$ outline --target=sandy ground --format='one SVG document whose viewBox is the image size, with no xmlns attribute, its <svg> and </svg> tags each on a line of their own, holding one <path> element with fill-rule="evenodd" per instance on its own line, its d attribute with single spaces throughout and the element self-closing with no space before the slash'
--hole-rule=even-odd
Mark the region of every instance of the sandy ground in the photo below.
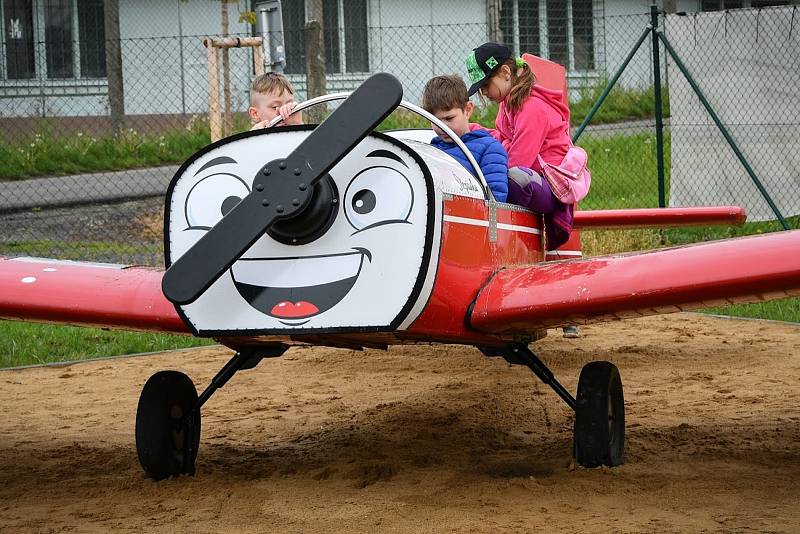
<svg viewBox="0 0 800 534">
<path fill-rule="evenodd" d="M 533 347 L 573 392 L 581 365 L 593 359 L 609 359 L 621 368 L 627 404 L 626 464 L 618 468 L 577 469 L 570 461 L 572 416 L 567 407 L 526 369 L 481 356 L 475 349 L 453 346 L 415 346 L 363 352 L 317 348 L 295 349 L 250 371 L 241 372 L 205 406 L 197 475 L 155 483 L 145 478 L 136 459 L 133 431 L 139 389 L 154 371 L 177 368 L 189 374 L 202 389 L 230 355 L 227 350 L 216 348 L 52 367 L 0 372 L 0 530 L 7 532 L 345 532 L 524 532 L 540 530 L 638 532 L 800 532 L 800 326 L 679 314 L 583 328 L 584 338 L 570 341 L 553 334 Z"/>
</svg>

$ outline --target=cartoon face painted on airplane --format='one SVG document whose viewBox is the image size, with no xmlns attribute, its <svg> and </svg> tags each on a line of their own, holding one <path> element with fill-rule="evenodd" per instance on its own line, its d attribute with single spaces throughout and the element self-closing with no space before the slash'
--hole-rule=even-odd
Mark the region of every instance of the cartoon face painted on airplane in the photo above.
<svg viewBox="0 0 800 534">
<path fill-rule="evenodd" d="M 340 329 L 389 328 L 403 320 L 419 294 L 431 247 L 428 221 L 431 186 L 420 161 L 391 139 L 371 134 L 329 171 L 333 188 L 329 201 L 335 214 L 318 237 L 297 245 L 292 237 L 263 234 L 203 295 L 191 304 L 179 307 L 186 318 L 199 333 L 300 331 L 335 328 Z M 269 180 L 254 185 L 254 177 L 266 162 L 286 156 L 309 134 L 304 128 L 289 128 L 224 142 L 189 162 L 174 178 L 168 194 L 168 258 L 171 263 L 187 251 L 259 184 L 269 189 Z"/>
</svg>

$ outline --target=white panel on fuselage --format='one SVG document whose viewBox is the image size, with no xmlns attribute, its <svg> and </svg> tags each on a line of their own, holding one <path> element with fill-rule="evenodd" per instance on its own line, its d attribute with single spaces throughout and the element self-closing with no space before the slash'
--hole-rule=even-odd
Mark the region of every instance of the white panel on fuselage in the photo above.
<svg viewBox="0 0 800 534">
<path fill-rule="evenodd" d="M 286 332 L 315 330 L 385 328 L 404 316 L 417 298 L 427 300 L 427 294 L 419 294 L 423 279 L 418 278 L 421 269 L 428 273 L 431 263 L 426 254 L 426 233 L 432 228 L 427 219 L 431 201 L 435 220 L 440 220 L 441 203 L 429 198 L 424 171 L 414 157 L 396 144 L 372 135 L 361 142 L 329 172 L 338 187 L 339 205 L 336 219 L 326 233 L 311 243 L 296 246 L 283 244 L 264 234 L 196 301 L 180 308 L 198 332 Z M 222 218 L 226 202 L 247 196 L 262 165 L 272 160 L 285 157 L 311 132 L 278 129 L 225 142 L 196 158 L 174 179 L 169 198 L 169 260 L 173 263 Z M 429 248 L 438 251 L 439 243 L 428 242 Z"/>
</svg>

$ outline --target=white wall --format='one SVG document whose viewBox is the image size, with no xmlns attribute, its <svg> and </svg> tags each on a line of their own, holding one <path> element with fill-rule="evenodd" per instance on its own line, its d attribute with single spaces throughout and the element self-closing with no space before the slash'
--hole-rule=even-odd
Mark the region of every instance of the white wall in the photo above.
<svg viewBox="0 0 800 534">
<path fill-rule="evenodd" d="M 647 26 L 650 22 L 650 0 L 605 0 L 605 35 L 606 67 L 609 77 L 613 75 L 621 65 Z M 643 43 L 620 79 L 619 84 L 630 87 L 645 87 L 653 84 L 652 65 L 652 45 L 649 35 Z"/>
<path fill-rule="evenodd" d="M 636 42 L 650 22 L 650 10 L 651 0 L 605 0 L 605 35 L 606 67 L 609 77 L 616 72 L 632 49 Z M 630 87 L 647 87 L 653 84 L 652 57 L 652 43 L 649 35 L 644 41 L 620 79 L 619 84 Z M 676 0 L 676 12 L 694 12 L 700 9 L 699 0 Z M 662 79 L 666 80 L 665 51 L 661 46 L 661 60 Z"/>
<path fill-rule="evenodd" d="M 208 110 L 208 78 L 206 50 L 202 44 L 202 37 L 221 33 L 220 0 L 191 0 L 184 2 L 177 0 L 120 0 L 120 29 L 123 42 L 123 68 L 126 114 L 172 113 L 202 113 Z M 252 75 L 252 50 L 246 48 L 229 50 L 233 109 L 241 111 L 246 109 L 247 91 Z M 249 26 L 239 22 L 236 4 L 229 5 L 229 31 L 231 35 L 249 35 Z M 241 2 L 244 9 L 247 2 Z"/>
<path fill-rule="evenodd" d="M 472 49 L 486 41 L 486 0 L 372 0 L 370 17 L 371 25 L 382 29 L 372 32 L 372 64 L 397 76 L 404 85 L 404 99 L 419 103 L 422 88 L 431 77 L 442 74 L 457 74 L 466 75 L 465 58 Z"/>
</svg>

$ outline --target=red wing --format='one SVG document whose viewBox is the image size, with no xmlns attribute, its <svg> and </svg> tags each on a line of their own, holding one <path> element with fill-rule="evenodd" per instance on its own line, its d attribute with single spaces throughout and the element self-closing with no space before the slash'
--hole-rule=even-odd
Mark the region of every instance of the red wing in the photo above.
<svg viewBox="0 0 800 534">
<path fill-rule="evenodd" d="M 581 229 L 659 228 L 688 226 L 733 225 L 740 226 L 745 222 L 746 216 L 743 208 L 735 206 L 716 206 L 712 207 L 662 208 L 647 208 L 608 210 L 583 210 L 575 211 L 574 226 Z"/>
<path fill-rule="evenodd" d="M 695 308 L 774 299 L 800 295 L 800 230 L 760 236 L 754 236 L 640 253 L 543 263 L 499 271 L 478 294 L 469 320 L 472 327 L 483 332 L 501 334 L 530 331 L 539 328 L 596 322 L 630 317 L 675 312 Z"/>
<path fill-rule="evenodd" d="M 0 258 L 0 318 L 129 329 L 134 330 L 186 333 L 190 332 L 176 312 L 174 307 L 163 295 L 161 289 L 162 272 L 145 268 L 114 265 L 48 260 L 36 258 Z"/>
</svg>

